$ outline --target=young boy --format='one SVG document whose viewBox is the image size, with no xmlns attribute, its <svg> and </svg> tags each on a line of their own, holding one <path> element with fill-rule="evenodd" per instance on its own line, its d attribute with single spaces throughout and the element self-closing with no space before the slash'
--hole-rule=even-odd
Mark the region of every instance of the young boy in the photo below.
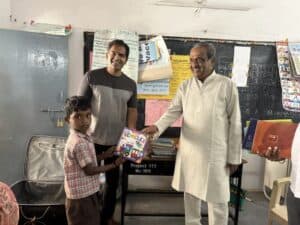
<svg viewBox="0 0 300 225">
<path fill-rule="evenodd" d="M 70 128 L 70 133 L 65 147 L 64 156 L 64 163 L 65 181 L 64 183 L 66 195 L 66 210 L 67 220 L 69 225 L 100 225 L 100 209 L 98 196 L 99 186 L 99 173 L 108 171 L 117 167 L 125 161 L 120 157 L 111 164 L 103 166 L 98 166 L 93 142 L 87 132 L 91 123 L 91 109 L 90 102 L 85 97 L 79 96 L 74 96 L 66 100 L 65 109 L 66 116 L 65 119 Z M 100 160 L 112 156 L 114 148 L 110 148 L 97 159 Z"/>
</svg>

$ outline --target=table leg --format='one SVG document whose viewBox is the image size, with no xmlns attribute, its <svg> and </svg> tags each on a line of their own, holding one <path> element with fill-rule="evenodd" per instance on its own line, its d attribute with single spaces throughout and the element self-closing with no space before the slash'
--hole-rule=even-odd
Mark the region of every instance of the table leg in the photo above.
<svg viewBox="0 0 300 225">
<path fill-rule="evenodd" d="M 126 199 L 128 188 L 128 175 L 125 170 L 123 166 L 122 175 L 121 198 L 121 225 L 124 225 L 125 207 L 126 207 Z"/>
</svg>

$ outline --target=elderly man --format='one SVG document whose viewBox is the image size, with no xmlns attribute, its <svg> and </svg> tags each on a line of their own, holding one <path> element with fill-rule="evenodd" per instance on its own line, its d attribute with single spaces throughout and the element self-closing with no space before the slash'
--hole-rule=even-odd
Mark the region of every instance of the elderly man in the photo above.
<svg viewBox="0 0 300 225">
<path fill-rule="evenodd" d="M 195 45 L 190 51 L 190 67 L 194 76 L 182 83 L 179 88 L 170 106 L 165 114 L 153 125 L 144 129 L 144 133 L 152 135 L 156 134 L 159 135 L 181 115 L 183 115 L 183 123 L 180 138 L 180 145 L 176 159 L 176 163 L 172 185 L 174 189 L 184 192 L 185 219 L 185 225 L 201 225 L 201 200 L 208 202 L 209 225 L 227 225 L 228 221 L 228 204 L 230 192 L 229 187 L 229 177 L 230 173 L 236 170 L 241 161 L 241 124 L 240 111 L 237 88 L 229 78 L 215 73 L 214 69 L 216 48 L 211 44 L 201 43 Z"/>
</svg>

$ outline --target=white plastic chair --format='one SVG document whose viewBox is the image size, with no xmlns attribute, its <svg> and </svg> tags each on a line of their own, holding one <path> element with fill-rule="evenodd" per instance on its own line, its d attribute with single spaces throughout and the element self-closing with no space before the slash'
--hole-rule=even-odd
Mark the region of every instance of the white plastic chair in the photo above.
<svg viewBox="0 0 300 225">
<path fill-rule="evenodd" d="M 288 223 L 287 206 L 283 204 L 280 204 L 280 200 L 284 190 L 286 190 L 284 185 L 288 185 L 290 182 L 290 177 L 285 177 L 277 179 L 273 182 L 273 185 L 271 197 L 269 204 L 268 223 L 268 225 L 272 225 L 274 220 L 275 221 L 282 225 L 288 225 Z"/>
</svg>

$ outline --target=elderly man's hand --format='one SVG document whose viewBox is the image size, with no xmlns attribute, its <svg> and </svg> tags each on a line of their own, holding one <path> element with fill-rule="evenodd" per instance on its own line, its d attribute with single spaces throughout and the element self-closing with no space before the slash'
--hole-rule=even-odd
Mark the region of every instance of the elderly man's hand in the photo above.
<svg viewBox="0 0 300 225">
<path fill-rule="evenodd" d="M 152 125 L 148 127 L 147 127 L 142 130 L 143 133 L 147 135 L 152 136 L 157 132 L 158 132 L 158 130 L 157 126 L 153 125 Z"/>
</svg>

